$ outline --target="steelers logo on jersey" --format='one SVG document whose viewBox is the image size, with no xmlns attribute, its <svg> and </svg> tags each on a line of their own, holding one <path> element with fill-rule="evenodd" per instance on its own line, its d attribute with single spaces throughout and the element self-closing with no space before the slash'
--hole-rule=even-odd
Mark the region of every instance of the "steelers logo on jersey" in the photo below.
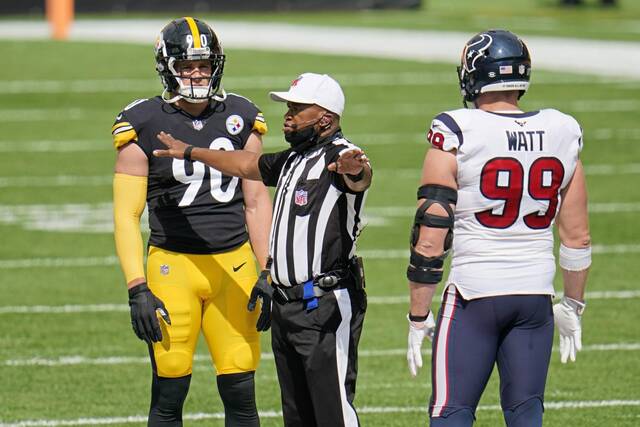
<svg viewBox="0 0 640 427">
<path fill-rule="evenodd" d="M 229 116 L 226 120 L 226 127 L 228 132 L 232 135 L 236 135 L 240 133 L 244 127 L 244 123 L 243 118 L 238 115 L 234 115 Z"/>
</svg>

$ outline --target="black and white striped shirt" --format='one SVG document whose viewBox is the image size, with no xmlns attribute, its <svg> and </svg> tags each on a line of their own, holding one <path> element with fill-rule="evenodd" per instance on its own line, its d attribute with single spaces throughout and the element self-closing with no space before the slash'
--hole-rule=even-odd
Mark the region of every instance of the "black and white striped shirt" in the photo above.
<svg viewBox="0 0 640 427">
<path fill-rule="evenodd" d="M 347 267 L 347 262 L 355 253 L 355 242 L 363 227 L 361 216 L 367 192 L 354 192 L 346 186 L 342 175 L 327 170 L 327 166 L 338 158 L 342 152 L 358 148 L 343 137 L 340 131 L 300 154 L 290 149 L 281 152 L 261 155 L 259 162 L 261 176 L 266 185 L 276 187 L 269 253 L 273 260 L 271 275 L 275 283 L 286 286 L 301 284 L 322 273 Z"/>
</svg>

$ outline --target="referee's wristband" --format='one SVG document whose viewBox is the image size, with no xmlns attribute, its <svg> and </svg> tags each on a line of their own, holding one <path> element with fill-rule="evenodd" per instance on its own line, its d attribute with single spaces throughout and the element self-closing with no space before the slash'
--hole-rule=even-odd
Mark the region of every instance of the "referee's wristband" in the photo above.
<svg viewBox="0 0 640 427">
<path fill-rule="evenodd" d="M 346 175 L 350 180 L 354 182 L 358 182 L 362 180 L 364 177 L 364 166 L 359 173 L 355 175 L 350 174 L 346 174 Z"/>
<path fill-rule="evenodd" d="M 194 146 L 193 145 L 189 145 L 185 150 L 183 154 L 185 160 L 192 161 L 191 154 L 194 148 Z"/>
</svg>

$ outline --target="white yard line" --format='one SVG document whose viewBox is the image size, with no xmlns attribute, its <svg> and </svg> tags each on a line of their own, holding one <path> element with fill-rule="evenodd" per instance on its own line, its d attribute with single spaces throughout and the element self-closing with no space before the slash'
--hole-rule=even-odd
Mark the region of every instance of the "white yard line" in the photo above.
<svg viewBox="0 0 640 427">
<path fill-rule="evenodd" d="M 122 424 L 142 424 L 147 422 L 147 415 L 133 415 L 129 416 L 107 417 L 91 417 L 72 419 L 37 419 L 0 423 L 0 427 L 50 427 L 73 426 L 88 426 Z M 635 407 L 640 406 L 640 400 L 591 400 L 589 401 L 545 401 L 545 410 L 582 409 L 588 409 L 618 407 Z M 359 414 L 401 414 L 412 413 L 423 414 L 426 420 L 427 412 L 427 404 L 423 406 L 365 406 L 357 408 Z M 183 415 L 183 419 L 193 421 L 219 419 L 224 419 L 224 413 L 188 413 Z M 278 418 L 282 416 L 282 412 L 278 410 L 270 410 L 268 411 L 259 411 L 259 416 L 264 419 L 271 418 Z M 482 405 L 477 408 L 478 411 L 500 411 L 501 407 L 497 405 Z"/>
<path fill-rule="evenodd" d="M 13 367 L 38 366 L 51 367 L 89 365 L 132 365 L 149 363 L 148 356 L 141 357 L 127 356 L 95 357 L 91 357 L 79 355 L 70 355 L 51 358 L 38 356 L 27 358 L 12 359 L 0 361 L 0 366 Z M 640 351 L 640 342 L 634 343 L 623 343 L 601 344 L 584 345 L 582 351 L 587 352 L 636 351 Z M 389 357 L 401 356 L 406 355 L 406 348 L 395 348 L 393 349 L 360 349 L 358 352 L 359 357 L 364 358 Z M 194 362 L 199 363 L 210 363 L 212 358 L 207 354 L 196 354 L 194 357 Z M 261 360 L 274 360 L 272 352 L 266 352 L 261 354 Z M 432 351 L 428 348 L 423 348 L 422 353 L 426 355 L 430 355 Z M 555 347 L 553 351 L 559 351 Z"/>
<path fill-rule="evenodd" d="M 48 176 L 32 176 L 0 177 L 0 188 L 19 187 L 56 187 L 95 186 L 112 185 L 113 175 L 50 175 Z M 629 163 L 625 164 L 594 164 L 585 166 L 586 175 L 614 176 L 640 173 L 640 163 Z M 400 136 L 393 134 L 355 134 L 365 143 L 361 145 L 366 145 L 368 139 L 373 145 L 407 141 L 422 143 L 419 139 L 420 134 L 400 134 Z M 418 179 L 421 173 L 419 168 L 380 168 L 375 171 L 377 176 L 393 176 L 397 178 Z M 34 141 L 31 145 L 27 143 L 26 151 L 48 151 L 45 147 L 51 147 L 53 151 L 73 151 L 73 145 L 77 142 L 73 141 L 63 142 L 60 149 L 53 148 L 57 143 L 53 141 Z M 95 149 L 112 149 L 111 145 L 107 138 L 102 144 L 96 144 L 92 149 L 87 144 L 76 151 L 91 151 Z M 9 143 L 0 141 L 0 152 L 15 151 L 16 142 L 10 148 Z M 274 144 L 278 143 L 279 139 L 275 138 L 267 141 Z M 406 135 L 406 139 L 402 139 L 402 135 Z"/>
<path fill-rule="evenodd" d="M 159 82 L 155 77 L 146 79 L 93 79 L 71 80 L 1 80 L 4 94 L 48 94 L 71 93 L 110 93 L 153 92 L 162 89 Z M 457 85 L 456 76 L 452 70 L 447 72 L 429 72 L 357 73 L 344 74 L 339 73 L 332 75 L 345 87 L 392 86 L 438 86 L 450 84 Z M 587 76 L 539 75 L 532 76 L 532 83 L 536 85 L 629 85 L 634 86 L 640 83 L 635 80 L 619 79 L 594 76 Z M 291 79 L 291 75 L 274 75 L 270 76 L 249 76 L 245 77 L 225 76 L 223 85 L 231 91 L 270 89 L 289 86 Z"/>
<path fill-rule="evenodd" d="M 212 21 L 213 25 L 227 48 L 235 48 L 308 53 L 386 58 L 431 62 L 459 63 L 461 48 L 472 34 L 459 32 L 313 26 L 276 23 Z M 537 69 L 639 79 L 637 71 L 640 67 L 640 43 L 534 36 L 522 35 L 533 55 Z M 71 30 L 70 40 L 106 42 L 132 42 L 152 46 L 158 31 L 167 23 L 163 20 L 139 19 L 131 26 L 131 20 L 76 20 Z M 17 39 L 45 39 L 49 37 L 49 29 L 45 21 L 3 21 L 0 31 L 0 38 Z"/>
<path fill-rule="evenodd" d="M 65 305 L 32 305 L 10 306 L 0 306 L 0 315 L 7 314 L 57 314 L 115 312 L 128 312 L 130 307 L 126 304 L 67 304 Z M 592 291 L 586 293 L 586 299 L 591 300 L 632 299 L 640 298 L 640 290 L 611 290 L 607 291 Z M 403 304 L 408 303 L 409 299 L 407 295 L 388 295 L 386 296 L 368 296 L 368 303 L 371 305 L 380 305 Z M 440 302 L 440 296 L 435 295 L 434 302 Z"/>
<path fill-rule="evenodd" d="M 89 116 L 103 113 L 99 110 L 93 109 L 83 110 L 72 108 L 30 109 L 20 109 L 0 108 L 0 122 L 24 122 L 73 121 L 86 120 Z M 349 117 L 368 117 L 381 116 L 388 117 L 388 115 L 425 117 L 426 120 L 430 119 L 429 115 L 437 113 L 442 107 L 441 103 L 434 102 L 412 103 L 394 103 L 391 111 L 380 107 L 380 102 L 363 102 L 361 103 L 349 103 L 345 110 Z M 632 99 L 609 99 L 607 100 L 583 100 L 564 103 L 560 103 L 554 107 L 570 113 L 577 112 L 615 113 L 620 112 L 635 112 L 640 110 L 640 101 Z M 266 114 L 280 115 L 284 113 L 284 107 L 271 103 L 267 103 L 262 106 L 262 111 Z M 533 110 L 552 106 L 546 104 L 536 103 L 528 103 L 528 109 Z"/>
<path fill-rule="evenodd" d="M 0 270 L 6 269 L 57 268 L 82 267 L 102 267 L 118 265 L 118 259 L 114 256 L 105 256 L 103 257 L 62 257 L 40 258 L 12 259 L 0 260 Z M 367 249 L 358 251 L 359 254 L 365 258 L 374 259 L 408 259 L 409 253 L 406 249 Z M 592 249 L 594 254 L 619 254 L 640 253 L 640 244 L 615 244 L 613 245 L 593 245 Z"/>
</svg>

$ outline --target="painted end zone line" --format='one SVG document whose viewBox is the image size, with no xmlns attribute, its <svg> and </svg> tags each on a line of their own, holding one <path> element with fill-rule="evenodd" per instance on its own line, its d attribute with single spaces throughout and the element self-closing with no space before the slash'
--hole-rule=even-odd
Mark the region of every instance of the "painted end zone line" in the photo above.
<svg viewBox="0 0 640 427">
<path fill-rule="evenodd" d="M 144 423 L 147 421 L 147 416 L 139 415 L 134 416 L 94 418 L 84 418 L 61 420 L 29 420 L 1 423 L 0 427 L 46 427 L 69 426 L 102 425 Z M 596 400 L 594 401 L 575 401 L 545 402 L 545 409 L 550 410 L 592 408 L 619 407 L 629 406 L 631 407 L 640 406 L 640 400 Z M 416 406 L 400 407 L 396 406 L 382 407 L 374 407 L 366 406 L 358 408 L 359 414 L 389 414 L 412 413 L 423 414 L 425 418 L 427 410 L 426 406 Z M 191 413 L 183 415 L 183 419 L 192 420 L 224 419 L 224 413 Z M 282 411 L 259 411 L 260 418 L 278 418 L 282 416 Z M 476 408 L 480 411 L 497 411 L 502 409 L 499 405 L 483 405 Z"/>
<path fill-rule="evenodd" d="M 22 306 L 0 306 L 0 315 L 5 314 L 57 314 L 80 313 L 113 312 L 129 312 L 129 306 L 125 304 L 79 304 L 75 305 L 52 305 L 48 306 L 44 305 Z M 610 291 L 594 291 L 586 293 L 586 300 L 603 299 L 625 299 L 640 298 L 640 290 L 623 290 L 617 291 L 614 290 Z M 394 295 L 392 296 L 368 296 L 368 303 L 377 305 L 400 304 L 404 304 L 409 302 L 408 296 L 404 295 Z M 440 296 L 434 296 L 434 302 L 440 301 Z M 560 297 L 561 293 L 556 296 Z"/>
</svg>

